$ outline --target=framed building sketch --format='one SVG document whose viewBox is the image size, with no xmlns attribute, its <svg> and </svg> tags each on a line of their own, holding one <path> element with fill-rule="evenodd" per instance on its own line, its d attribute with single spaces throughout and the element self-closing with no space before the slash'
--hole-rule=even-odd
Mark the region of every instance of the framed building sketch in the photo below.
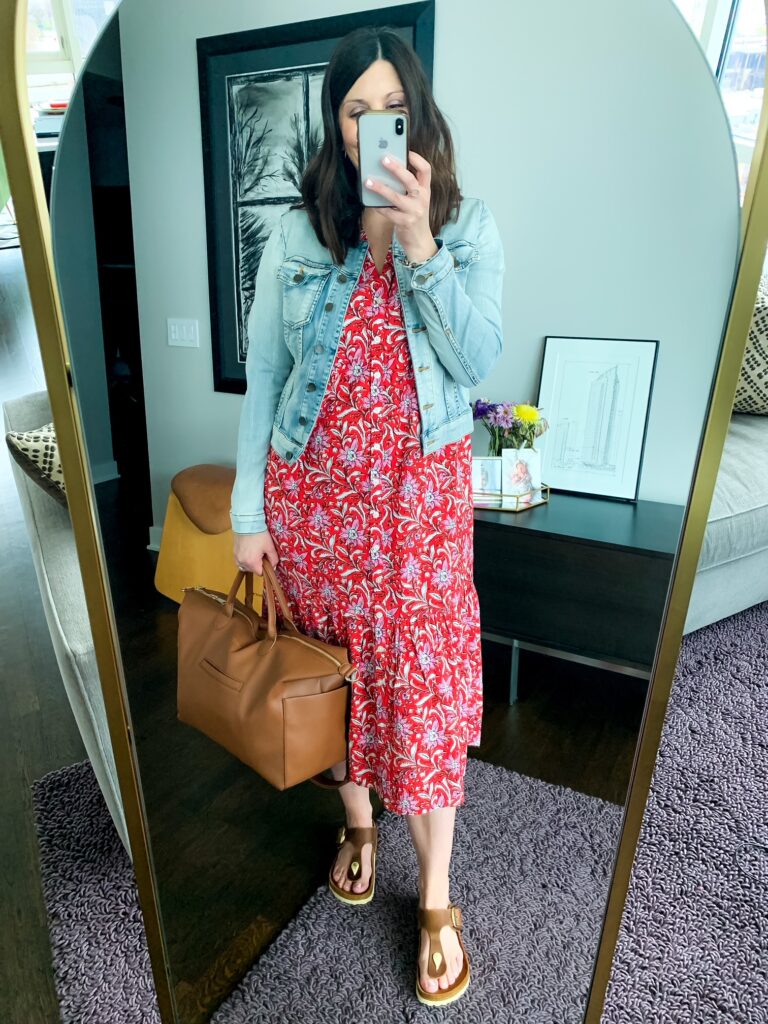
<svg viewBox="0 0 768 1024">
<path fill-rule="evenodd" d="M 301 200 L 300 184 L 305 168 L 322 143 L 321 89 L 325 68 L 340 38 L 361 25 L 388 25 L 401 33 L 417 52 L 431 82 L 434 45 L 434 0 L 425 1 L 199 39 L 197 46 L 204 178 L 214 391 L 245 393 L 246 385 L 247 319 L 253 299 L 255 280 L 265 242 L 282 212 Z"/>
<path fill-rule="evenodd" d="M 537 403 L 545 412 L 551 428 L 537 441 L 542 453 L 542 475 L 552 490 L 630 501 L 637 501 L 637 497 L 659 341 L 653 340 L 546 336 Z"/>
</svg>

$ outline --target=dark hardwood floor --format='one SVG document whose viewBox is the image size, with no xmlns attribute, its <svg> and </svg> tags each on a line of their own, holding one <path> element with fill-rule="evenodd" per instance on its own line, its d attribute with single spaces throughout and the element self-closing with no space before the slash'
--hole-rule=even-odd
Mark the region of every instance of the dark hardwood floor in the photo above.
<svg viewBox="0 0 768 1024">
<path fill-rule="evenodd" d="M 211 909 L 225 926 L 217 965 L 225 972 L 230 953 L 223 937 L 242 950 L 243 943 L 256 955 L 288 921 L 326 875 L 333 846 L 333 827 L 341 820 L 339 795 L 306 785 L 281 795 L 192 730 L 175 728 L 174 685 L 177 606 L 152 588 L 155 555 L 146 550 L 146 535 L 131 528 L 118 481 L 96 488 L 111 581 L 121 580 L 113 591 L 161 893 L 169 914 L 165 922 L 180 1002 L 188 990 L 190 1005 L 198 999 L 195 989 L 221 986 L 222 978 L 210 979 L 212 952 L 199 925 L 199 901 L 188 898 L 192 880 L 198 885 L 211 856 L 202 839 L 218 835 L 236 865 L 248 862 L 252 870 L 235 887 L 223 885 L 228 873 L 212 871 Z M 0 731 L 0 817 L 4 823 L 0 862 L 0 913 L 5 924 L 0 942 L 0 1021 L 27 1024 L 58 1020 L 31 805 L 30 781 L 86 757 L 58 672 L 40 602 L 27 537 L 5 446 L 0 458 L 2 533 L 0 572 Z M 520 657 L 520 701 L 510 708 L 507 701 L 510 648 L 483 642 L 484 718 L 482 745 L 470 753 L 520 773 L 623 804 L 645 695 L 645 684 L 628 677 L 593 670 L 524 650 Z M 0 252 L 0 400 L 45 387 L 19 249 Z M 199 782 L 189 777 L 188 764 L 196 765 Z M 201 934 L 199 949 L 189 937 Z"/>
</svg>

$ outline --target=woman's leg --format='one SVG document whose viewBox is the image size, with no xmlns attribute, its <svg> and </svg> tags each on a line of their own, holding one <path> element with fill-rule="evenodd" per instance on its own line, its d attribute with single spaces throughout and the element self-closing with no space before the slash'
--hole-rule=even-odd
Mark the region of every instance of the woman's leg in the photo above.
<svg viewBox="0 0 768 1024">
<path fill-rule="evenodd" d="M 447 908 L 449 901 L 449 868 L 452 849 L 456 807 L 445 807 L 426 813 L 406 816 L 419 867 L 419 906 L 426 909 Z M 432 992 L 449 987 L 455 980 L 461 968 L 463 956 L 456 933 L 452 927 L 444 926 L 441 930 L 440 937 L 446 960 L 446 973 L 438 979 L 430 978 L 427 973 L 429 949 L 429 938 L 426 930 L 421 929 L 419 960 L 421 986 L 424 990 Z"/>
<path fill-rule="evenodd" d="M 346 877 L 348 867 L 352 860 L 353 848 L 351 842 L 345 842 L 340 849 L 332 874 L 336 885 L 348 891 L 361 892 L 368 888 L 371 872 L 371 859 L 372 843 L 365 843 L 360 854 L 361 871 L 359 877 L 353 882 Z M 345 809 L 347 827 L 370 827 L 372 823 L 372 808 L 369 789 L 349 781 L 339 789 Z M 338 780 L 344 777 L 346 769 L 346 760 L 332 766 L 331 773 L 334 779 Z"/>
</svg>

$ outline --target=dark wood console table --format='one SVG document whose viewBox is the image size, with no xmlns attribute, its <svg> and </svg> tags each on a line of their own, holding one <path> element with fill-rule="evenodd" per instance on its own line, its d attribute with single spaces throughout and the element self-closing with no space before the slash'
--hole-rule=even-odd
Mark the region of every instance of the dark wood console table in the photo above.
<svg viewBox="0 0 768 1024">
<path fill-rule="evenodd" d="M 517 700 L 519 649 L 524 648 L 648 679 L 650 675 L 685 509 L 682 505 L 645 501 L 628 503 L 564 494 L 551 494 L 549 503 L 520 513 L 474 508 L 474 578 L 480 604 L 482 638 L 512 645 L 510 704 Z"/>
</svg>

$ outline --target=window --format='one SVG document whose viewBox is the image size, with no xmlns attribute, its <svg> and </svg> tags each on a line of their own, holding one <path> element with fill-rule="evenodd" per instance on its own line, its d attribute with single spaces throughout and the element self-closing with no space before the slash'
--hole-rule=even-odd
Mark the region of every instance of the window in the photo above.
<svg viewBox="0 0 768 1024">
<path fill-rule="evenodd" d="M 739 186 L 742 204 L 755 146 L 763 99 L 766 55 L 766 13 L 764 0 L 676 0 L 677 6 L 699 40 L 720 86 L 723 103 L 729 119 L 738 165 Z"/>
<path fill-rule="evenodd" d="M 117 0 L 66 0 L 72 6 L 75 33 L 77 37 L 78 47 L 83 59 L 87 56 L 104 23 L 117 5 Z"/>
<path fill-rule="evenodd" d="M 766 56 L 766 13 L 764 0 L 737 0 L 723 49 L 723 55 L 718 73 L 723 100 L 730 122 L 737 159 L 742 202 L 755 146 L 763 99 Z"/>
<path fill-rule="evenodd" d="M 118 0 L 29 0 L 27 34 L 27 63 L 30 98 L 33 103 L 69 97 L 80 69 L 104 24 L 117 6 Z"/>
<path fill-rule="evenodd" d="M 62 54 L 59 31 L 54 14 L 51 0 L 30 0 L 28 9 L 27 54 Z"/>
</svg>

